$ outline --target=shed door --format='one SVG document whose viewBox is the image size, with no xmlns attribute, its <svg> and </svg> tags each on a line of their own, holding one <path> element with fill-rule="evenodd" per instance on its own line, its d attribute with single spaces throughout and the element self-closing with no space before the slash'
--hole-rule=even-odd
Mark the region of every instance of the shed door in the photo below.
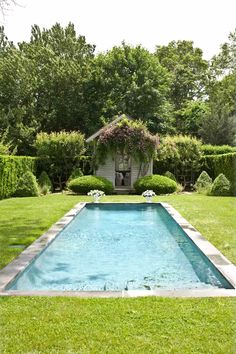
<svg viewBox="0 0 236 354">
<path fill-rule="evenodd" d="M 115 186 L 118 187 L 120 186 L 129 187 L 131 186 L 131 157 L 125 154 L 123 155 L 118 155 L 116 156 L 115 167 Z"/>
</svg>

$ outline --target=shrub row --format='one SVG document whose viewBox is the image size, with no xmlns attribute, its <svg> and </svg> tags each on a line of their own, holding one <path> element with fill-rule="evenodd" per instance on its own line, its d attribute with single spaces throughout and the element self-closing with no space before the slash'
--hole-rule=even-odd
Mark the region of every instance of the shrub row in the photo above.
<svg viewBox="0 0 236 354">
<path fill-rule="evenodd" d="M 231 184 L 230 181 L 226 178 L 224 174 L 222 173 L 217 176 L 213 182 L 211 178 L 206 171 L 202 171 L 202 172 L 198 178 L 196 183 L 194 187 L 197 191 L 197 192 L 209 195 L 222 196 L 226 196 L 230 195 L 231 188 Z"/>
<path fill-rule="evenodd" d="M 231 193 L 232 195 L 236 195 L 236 151 L 235 153 L 231 153 L 219 155 L 210 155 L 202 157 L 201 162 L 202 160 L 202 169 L 206 171 L 213 179 L 217 177 L 219 174 L 223 173 L 231 183 Z"/>
<path fill-rule="evenodd" d="M 26 172 L 30 171 L 35 173 L 36 169 L 36 158 L 23 156 L 6 156 L 2 155 L 4 156 L 0 156 L 0 199 L 6 198 L 12 196 L 15 192 L 17 187 L 18 181 Z"/>
<path fill-rule="evenodd" d="M 219 155 L 223 154 L 236 152 L 236 147 L 234 147 L 227 145 L 215 146 L 217 145 L 202 145 L 201 148 L 202 153 L 205 155 Z"/>
</svg>

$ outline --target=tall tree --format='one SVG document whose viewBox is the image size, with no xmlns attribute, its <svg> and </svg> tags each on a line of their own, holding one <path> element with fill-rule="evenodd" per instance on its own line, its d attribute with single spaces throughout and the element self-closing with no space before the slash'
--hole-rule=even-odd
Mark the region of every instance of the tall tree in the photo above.
<svg viewBox="0 0 236 354">
<path fill-rule="evenodd" d="M 132 47 L 124 43 L 120 47 L 116 47 L 104 54 L 100 54 L 94 59 L 92 77 L 90 83 L 89 95 L 92 109 L 91 113 L 101 119 L 110 120 L 114 115 L 125 113 L 135 118 L 140 118 L 148 123 L 148 127 L 153 131 L 166 132 L 171 128 L 170 115 L 170 111 L 171 107 L 166 98 L 168 93 L 170 80 L 166 69 L 162 67 L 156 57 L 140 46 Z"/>
<path fill-rule="evenodd" d="M 4 15 L 5 11 L 9 9 L 12 5 L 16 5 L 16 1 L 14 0 L 0 0 L 0 10 Z"/>
<path fill-rule="evenodd" d="M 235 30 L 229 34 L 228 38 L 228 42 L 222 44 L 220 50 L 219 54 L 214 56 L 211 61 L 211 66 L 212 74 L 214 74 L 216 78 L 217 77 L 221 78 L 226 75 L 233 73 L 236 71 L 236 27 Z"/>
<path fill-rule="evenodd" d="M 236 72 L 226 76 L 221 80 L 217 81 L 212 85 L 209 96 L 209 105 L 210 109 L 208 114 L 204 118 L 201 125 L 199 132 L 204 141 L 216 145 L 227 144 L 232 145 L 236 145 Z"/>
<path fill-rule="evenodd" d="M 159 60 L 162 66 L 166 68 L 171 75 L 172 79 L 170 94 L 170 99 L 174 106 L 175 110 L 179 110 L 189 101 L 196 99 L 202 99 L 205 95 L 205 89 L 207 81 L 208 63 L 207 61 L 203 59 L 203 55 L 202 50 L 193 46 L 193 41 L 172 41 L 166 46 L 157 46 L 155 54 Z"/>
<path fill-rule="evenodd" d="M 86 126 L 86 107 L 83 95 L 83 87 L 89 72 L 88 68 L 93 57 L 94 46 L 87 44 L 83 36 L 77 36 L 73 25 L 69 24 L 65 29 L 58 24 L 47 30 L 42 30 L 37 26 L 33 26 L 31 39 L 29 43 L 22 42 L 18 48 L 9 48 L 0 58 L 0 129 L 5 129 L 9 126 L 10 139 L 18 146 L 18 153 L 29 153 L 31 145 L 37 132 L 41 130 L 49 132 L 54 131 L 78 129 L 83 130 Z"/>
<path fill-rule="evenodd" d="M 211 63 L 211 83 L 208 87 L 208 91 L 210 111 L 203 121 L 200 131 L 202 138 L 207 142 L 214 144 L 225 144 L 236 145 L 236 28 L 235 31 L 229 34 L 228 41 L 222 45 L 219 54 L 213 57 Z"/>
</svg>

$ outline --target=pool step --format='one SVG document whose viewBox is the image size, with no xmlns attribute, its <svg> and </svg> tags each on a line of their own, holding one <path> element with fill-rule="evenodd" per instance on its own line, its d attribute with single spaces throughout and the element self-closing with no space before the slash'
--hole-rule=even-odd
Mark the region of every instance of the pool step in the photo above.
<svg viewBox="0 0 236 354">
<path fill-rule="evenodd" d="M 134 192 L 134 189 L 130 187 L 115 187 L 114 192 L 117 194 L 123 195 L 128 194 L 130 194 Z"/>
</svg>

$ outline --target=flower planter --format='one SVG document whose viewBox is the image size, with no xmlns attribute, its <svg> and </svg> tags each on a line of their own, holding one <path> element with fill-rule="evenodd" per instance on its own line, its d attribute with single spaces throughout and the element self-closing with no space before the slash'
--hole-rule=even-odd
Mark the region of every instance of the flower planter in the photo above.
<svg viewBox="0 0 236 354">
<path fill-rule="evenodd" d="M 148 203 L 152 203 L 152 197 L 145 197 L 146 199 L 147 204 Z"/>
</svg>

